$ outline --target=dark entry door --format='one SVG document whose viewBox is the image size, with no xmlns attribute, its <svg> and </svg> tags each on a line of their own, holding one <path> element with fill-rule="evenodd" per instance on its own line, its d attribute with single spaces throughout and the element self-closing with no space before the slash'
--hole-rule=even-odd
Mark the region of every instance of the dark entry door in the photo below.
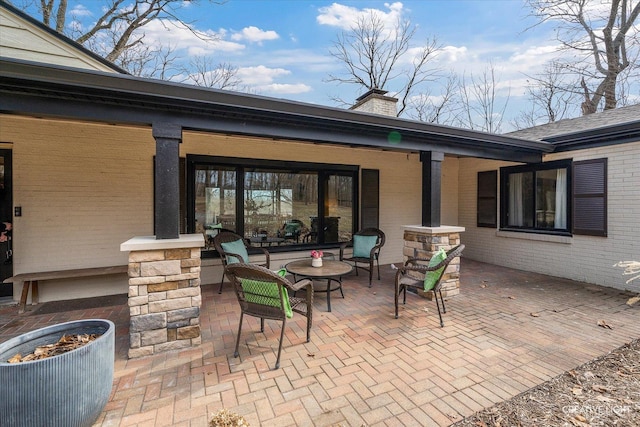
<svg viewBox="0 0 640 427">
<path fill-rule="evenodd" d="M 10 150 L 0 149 L 0 222 L 12 222 L 12 159 Z M 8 239 L 7 241 L 0 242 L 0 297 L 12 296 L 13 284 L 3 284 L 4 279 L 12 276 L 12 235 L 13 231 L 9 231 L 5 234 Z"/>
</svg>

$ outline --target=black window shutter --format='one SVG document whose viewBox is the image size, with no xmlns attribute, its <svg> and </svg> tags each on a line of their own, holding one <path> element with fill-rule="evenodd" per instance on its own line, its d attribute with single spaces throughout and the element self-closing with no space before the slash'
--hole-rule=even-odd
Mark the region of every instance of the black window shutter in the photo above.
<svg viewBox="0 0 640 427">
<path fill-rule="evenodd" d="M 572 192 L 573 194 L 573 233 L 581 235 L 607 236 L 607 158 L 598 159 L 574 162 L 572 174 L 573 184 Z"/>
<path fill-rule="evenodd" d="M 490 171 L 478 172 L 477 183 L 477 227 L 497 227 L 497 170 Z"/>
<path fill-rule="evenodd" d="M 362 169 L 361 182 L 361 227 L 366 228 L 370 227 L 379 228 L 379 170 L 371 169 Z"/>
</svg>

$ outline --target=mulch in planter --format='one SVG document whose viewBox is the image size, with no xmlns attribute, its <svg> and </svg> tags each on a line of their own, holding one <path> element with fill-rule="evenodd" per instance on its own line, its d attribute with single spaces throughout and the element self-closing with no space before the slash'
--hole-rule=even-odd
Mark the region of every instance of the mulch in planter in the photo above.
<svg viewBox="0 0 640 427">
<path fill-rule="evenodd" d="M 33 353 L 23 356 L 19 353 L 10 358 L 7 362 L 10 363 L 17 363 L 43 359 L 59 355 L 81 347 L 98 338 L 102 334 L 81 334 L 77 335 L 64 335 L 55 343 L 36 347 Z"/>
</svg>

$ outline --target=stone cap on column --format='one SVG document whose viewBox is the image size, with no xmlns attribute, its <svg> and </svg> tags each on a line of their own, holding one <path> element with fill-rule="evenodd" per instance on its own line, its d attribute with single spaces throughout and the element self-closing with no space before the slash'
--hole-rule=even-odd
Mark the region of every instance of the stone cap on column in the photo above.
<svg viewBox="0 0 640 427">
<path fill-rule="evenodd" d="M 465 231 L 465 227 L 455 226 L 451 226 L 443 225 L 436 227 L 432 227 L 417 225 L 403 225 L 404 229 L 407 231 L 411 231 L 423 233 L 428 234 L 438 234 L 459 233 Z"/>
<path fill-rule="evenodd" d="M 156 239 L 156 236 L 140 236 L 134 237 L 121 244 L 120 249 L 122 252 L 172 249 L 176 249 L 200 247 L 204 247 L 204 236 L 200 233 L 195 234 L 180 234 L 178 238 L 174 239 Z"/>
</svg>

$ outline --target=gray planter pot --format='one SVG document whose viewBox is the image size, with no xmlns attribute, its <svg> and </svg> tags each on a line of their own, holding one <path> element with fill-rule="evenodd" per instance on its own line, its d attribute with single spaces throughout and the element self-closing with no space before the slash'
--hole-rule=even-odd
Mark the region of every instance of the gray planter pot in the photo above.
<svg viewBox="0 0 640 427">
<path fill-rule="evenodd" d="M 96 319 L 89 319 L 58 324 L 26 333 L 0 344 L 0 426 L 6 427 L 13 426 L 91 426 L 99 416 L 107 402 L 112 388 L 115 350 L 115 325 L 110 320 Z M 6 361 L 17 353 L 24 355 L 31 353 L 37 346 L 56 343 L 64 334 L 86 334 L 103 334 L 99 338 L 75 350 L 45 359 L 12 364 Z"/>
</svg>

